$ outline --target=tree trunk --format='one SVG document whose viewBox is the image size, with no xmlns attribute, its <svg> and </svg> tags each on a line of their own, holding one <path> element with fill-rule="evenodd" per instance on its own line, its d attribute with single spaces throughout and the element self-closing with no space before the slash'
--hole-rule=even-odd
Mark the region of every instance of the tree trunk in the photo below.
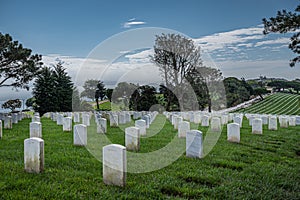
<svg viewBox="0 0 300 200">
<path fill-rule="evenodd" d="M 99 103 L 99 99 L 97 97 L 96 100 L 97 110 L 100 110 Z"/>
</svg>

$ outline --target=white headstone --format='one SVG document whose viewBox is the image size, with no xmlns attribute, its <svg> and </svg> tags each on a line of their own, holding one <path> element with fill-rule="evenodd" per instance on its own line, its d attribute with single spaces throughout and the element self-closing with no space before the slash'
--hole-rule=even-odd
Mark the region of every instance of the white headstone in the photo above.
<svg viewBox="0 0 300 200">
<path fill-rule="evenodd" d="M 82 116 L 82 124 L 87 125 L 85 126 L 90 126 L 90 117 L 88 113 L 83 113 Z"/>
<path fill-rule="evenodd" d="M 44 140 L 40 138 L 32 137 L 33 138 L 25 139 L 24 142 L 24 159 L 25 171 L 31 173 L 39 173 L 43 171 L 44 169 Z"/>
<path fill-rule="evenodd" d="M 290 117 L 289 118 L 289 126 L 296 126 L 296 117 L 292 116 Z"/>
<path fill-rule="evenodd" d="M 202 158 L 203 154 L 203 145 L 202 132 L 198 130 L 191 130 L 187 132 L 186 137 L 186 155 L 187 157 Z"/>
<path fill-rule="evenodd" d="M 72 131 L 72 118 L 70 117 L 67 117 L 63 118 L 63 131 Z"/>
<path fill-rule="evenodd" d="M 126 118 L 125 113 L 120 113 L 119 116 L 119 124 L 126 124 Z"/>
<path fill-rule="evenodd" d="M 277 130 L 277 117 L 276 116 L 272 116 L 270 117 L 269 118 L 268 129 L 271 130 Z"/>
<path fill-rule="evenodd" d="M 11 116 L 6 116 L 4 119 L 4 129 L 12 129 L 12 120 Z"/>
<path fill-rule="evenodd" d="M 300 116 L 296 116 L 296 125 L 300 125 Z"/>
<path fill-rule="evenodd" d="M 229 123 L 231 124 L 227 124 L 227 140 L 231 142 L 235 142 L 239 143 L 240 141 L 240 127 L 238 123 Z"/>
<path fill-rule="evenodd" d="M 3 136 L 2 124 L 2 120 L 0 120 L 0 140 Z"/>
<path fill-rule="evenodd" d="M 186 121 L 183 121 L 179 123 L 178 130 L 178 137 L 181 138 L 185 138 L 186 136 L 186 134 L 189 130 L 190 132 L 190 123 Z"/>
<path fill-rule="evenodd" d="M 221 132 L 221 121 L 219 117 L 212 117 L 211 122 L 211 131 L 216 132 Z"/>
<path fill-rule="evenodd" d="M 234 123 L 238 123 L 241 128 L 242 126 L 242 118 L 239 116 L 235 116 L 234 118 L 233 116 L 233 121 Z"/>
<path fill-rule="evenodd" d="M 149 128 L 150 126 L 150 116 L 149 115 L 146 115 L 142 116 L 142 121 L 143 119 L 146 123 L 146 128 Z"/>
<path fill-rule="evenodd" d="M 268 117 L 264 115 L 262 117 L 261 115 L 262 122 L 264 125 L 268 124 Z"/>
<path fill-rule="evenodd" d="M 110 127 L 117 127 L 119 125 L 118 120 L 118 115 L 114 114 L 110 115 Z"/>
<path fill-rule="evenodd" d="M 199 114 L 194 114 L 194 123 L 199 124 L 201 123 L 201 115 Z"/>
<path fill-rule="evenodd" d="M 126 184 L 126 167 L 127 163 L 126 158 L 126 149 L 124 146 L 116 144 L 112 144 L 103 147 L 103 180 L 105 184 L 110 185 L 114 185 L 124 187 Z"/>
<path fill-rule="evenodd" d="M 125 119 L 126 123 L 132 122 L 131 121 L 131 117 L 130 113 L 125 113 Z"/>
<path fill-rule="evenodd" d="M 255 134 L 262 134 L 262 120 L 258 118 L 255 118 L 252 123 L 252 133 Z"/>
<path fill-rule="evenodd" d="M 281 117 L 280 127 L 283 128 L 288 128 L 288 118 L 286 117 Z"/>
<path fill-rule="evenodd" d="M 125 129 L 125 145 L 127 150 L 139 151 L 140 147 L 140 137 L 139 128 L 135 127 L 129 127 Z"/>
<path fill-rule="evenodd" d="M 98 118 L 97 129 L 97 133 L 106 133 L 107 131 L 107 120 L 104 118 L 100 118 L 99 120 Z"/>
<path fill-rule="evenodd" d="M 83 146 L 87 145 L 87 126 L 83 124 L 76 124 L 78 125 L 74 125 L 73 138 L 73 144 L 77 146 Z"/>
<path fill-rule="evenodd" d="M 32 116 L 32 122 L 40 122 L 40 117 L 38 116 Z"/>
<path fill-rule="evenodd" d="M 142 136 L 146 135 L 146 121 L 141 119 L 136 121 L 135 122 L 135 127 L 139 128 L 140 132 L 141 137 Z"/>
<path fill-rule="evenodd" d="M 63 122 L 64 118 L 63 114 L 58 114 L 57 116 L 57 120 L 56 121 L 57 125 L 63 125 Z"/>
<path fill-rule="evenodd" d="M 76 112 L 75 114 L 74 112 L 74 122 L 76 123 L 80 123 L 80 113 Z"/>
<path fill-rule="evenodd" d="M 17 124 L 18 122 L 18 114 L 17 113 L 13 113 L 12 116 L 12 122 L 13 124 Z"/>
<path fill-rule="evenodd" d="M 42 138 L 42 124 L 39 122 L 31 122 L 30 125 L 30 138 L 35 137 Z"/>
<path fill-rule="evenodd" d="M 205 115 L 203 117 L 202 115 L 201 126 L 205 127 L 208 127 L 209 125 L 209 116 Z"/>
<path fill-rule="evenodd" d="M 179 125 L 183 120 L 183 118 L 179 116 L 177 116 L 176 118 L 175 116 L 174 123 L 174 129 L 177 130 L 179 126 Z"/>
</svg>

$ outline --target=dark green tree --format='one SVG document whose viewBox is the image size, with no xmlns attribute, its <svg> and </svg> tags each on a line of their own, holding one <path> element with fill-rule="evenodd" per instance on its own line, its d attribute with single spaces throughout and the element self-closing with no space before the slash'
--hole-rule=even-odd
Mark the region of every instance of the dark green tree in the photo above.
<svg viewBox="0 0 300 200">
<path fill-rule="evenodd" d="M 13 41 L 11 36 L 8 34 L 2 35 L 4 34 L 0 33 L 0 87 L 5 87 L 10 86 L 16 88 L 23 88 L 29 90 L 29 82 L 35 78 L 39 71 L 39 69 L 42 65 L 41 59 L 42 59 L 41 55 L 32 55 L 32 50 L 23 47 L 22 44 L 19 44 L 18 41 Z"/>
<path fill-rule="evenodd" d="M 112 100 L 112 95 L 114 90 L 109 88 L 107 88 L 106 91 L 106 96 L 111 103 Z"/>
<path fill-rule="evenodd" d="M 129 104 L 129 108 L 132 110 L 141 111 L 149 111 L 151 107 L 152 106 L 157 104 L 158 102 L 156 96 L 156 89 L 152 86 L 147 85 L 143 85 L 143 86 L 138 87 L 132 94 L 130 98 Z"/>
<path fill-rule="evenodd" d="M 300 55 L 300 30 L 299 32 L 300 24 L 300 6 L 299 4 L 295 10 L 295 13 L 291 12 L 287 12 L 286 10 L 278 11 L 276 17 L 271 17 L 268 21 L 265 17 L 263 20 L 264 28 L 263 34 L 275 33 L 284 33 L 291 32 L 294 34 L 291 38 L 291 43 L 289 44 L 289 48 L 296 54 Z M 300 56 L 297 56 L 291 60 L 290 61 L 290 65 L 291 67 L 295 66 L 296 63 L 300 61 Z"/>
<path fill-rule="evenodd" d="M 30 97 L 32 98 L 27 99 L 25 103 L 26 106 L 29 107 L 33 107 L 33 106 L 35 102 L 35 98 L 34 97 Z"/>
<path fill-rule="evenodd" d="M 33 93 L 35 100 L 34 110 L 40 113 L 41 117 L 45 112 L 65 112 L 72 111 L 72 102 L 73 84 L 69 75 L 65 72 L 65 68 L 63 68 L 62 63 L 58 63 L 57 65 L 52 67 L 53 68 L 47 67 L 43 68 L 43 69 L 36 79 L 34 84 Z"/>
<path fill-rule="evenodd" d="M 80 95 L 78 90 L 75 86 L 73 89 L 72 100 L 72 111 L 81 111 L 81 106 Z"/>
<path fill-rule="evenodd" d="M 15 111 L 16 108 L 20 108 L 22 104 L 21 100 L 17 99 L 13 99 L 15 100 L 9 100 L 5 102 L 2 104 L 2 108 L 7 109 L 11 109 L 12 112 Z"/>
<path fill-rule="evenodd" d="M 255 88 L 254 91 L 254 95 L 255 95 L 259 96 L 261 100 L 265 99 L 263 97 L 263 95 L 269 93 L 266 88 L 262 87 L 258 87 L 260 88 Z"/>
<path fill-rule="evenodd" d="M 103 82 L 102 81 L 98 81 L 96 90 L 95 91 L 95 98 L 98 111 L 100 109 L 99 104 L 99 97 L 101 101 L 102 101 L 105 96 L 106 92 L 105 86 Z"/>
<path fill-rule="evenodd" d="M 165 85 L 161 84 L 160 84 L 159 88 L 159 92 L 164 98 L 164 102 L 162 106 L 164 106 L 166 111 L 179 111 L 179 102 L 175 94 L 168 88 Z"/>
<path fill-rule="evenodd" d="M 54 69 L 52 73 L 55 80 L 56 88 L 55 86 L 56 92 L 56 101 L 58 105 L 58 111 L 63 112 L 73 111 L 72 110 L 72 100 L 73 88 L 73 84 L 71 80 L 71 78 L 67 73 L 65 68 L 63 67 L 62 62 L 58 62 L 55 66 L 53 66 Z"/>
</svg>

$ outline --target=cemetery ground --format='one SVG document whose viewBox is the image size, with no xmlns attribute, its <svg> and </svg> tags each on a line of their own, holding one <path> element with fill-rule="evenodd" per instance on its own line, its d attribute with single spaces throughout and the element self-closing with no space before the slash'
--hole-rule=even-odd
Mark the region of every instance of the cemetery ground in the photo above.
<svg viewBox="0 0 300 200">
<path fill-rule="evenodd" d="M 93 157 L 86 148 L 73 145 L 73 132 L 63 132 L 61 127 L 50 119 L 42 118 L 43 138 L 45 142 L 45 172 L 38 174 L 24 173 L 24 139 L 29 138 L 29 124 L 32 119 L 25 119 L 14 125 L 12 130 L 3 130 L 3 137 L 0 141 L 0 199 L 126 199 L 167 199 L 171 198 L 186 199 L 197 199 L 201 198 L 214 199 L 300 199 L 300 127 L 279 128 L 275 131 L 269 131 L 266 124 L 262 135 L 252 134 L 248 120 L 244 119 L 241 131 L 241 140 L 240 144 L 227 142 L 226 126 L 223 126 L 222 134 L 216 145 L 208 155 L 201 159 L 187 158 L 184 152 L 180 158 L 170 165 L 160 170 L 139 174 L 127 173 L 126 184 L 125 188 L 104 185 L 102 178 L 102 163 Z M 157 134 L 148 138 L 142 138 L 140 142 L 140 152 L 150 152 L 161 148 L 177 136 L 177 132 L 168 120 L 164 121 L 164 115 L 158 115 L 153 123 L 147 131 L 158 128 L 161 123 L 165 123 L 164 128 Z M 107 135 L 113 143 L 124 145 L 124 132 L 119 128 L 112 128 L 108 126 L 108 131 Z M 199 126 L 205 137 L 206 128 Z M 95 128 L 94 120 L 91 120 L 91 128 Z M 197 128 L 196 124 L 191 123 L 191 129 Z M 156 162 L 161 162 L 159 157 Z"/>
</svg>

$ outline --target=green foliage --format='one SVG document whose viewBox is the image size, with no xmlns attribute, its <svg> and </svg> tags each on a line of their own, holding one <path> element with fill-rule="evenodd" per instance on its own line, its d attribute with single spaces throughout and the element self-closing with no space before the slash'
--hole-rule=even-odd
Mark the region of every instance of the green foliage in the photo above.
<svg viewBox="0 0 300 200">
<path fill-rule="evenodd" d="M 224 84 L 226 92 L 227 106 L 228 107 L 232 107 L 237 105 L 241 103 L 250 99 L 250 96 L 253 91 L 252 87 L 248 84 L 247 84 L 245 80 L 240 80 L 234 77 L 229 77 L 224 79 Z"/>
<path fill-rule="evenodd" d="M 73 88 L 72 99 L 72 111 L 79 111 L 83 110 L 81 108 L 81 102 L 79 92 L 77 88 L 75 87 Z"/>
<path fill-rule="evenodd" d="M 34 106 L 34 110 L 40 113 L 41 117 L 45 112 L 65 112 L 72 111 L 72 104 L 73 84 L 70 75 L 69 77 L 65 71 L 65 67 L 64 69 L 61 62 L 52 68 L 46 67 L 40 73 L 35 81 L 34 85 L 33 94 L 36 100 Z"/>
<path fill-rule="evenodd" d="M 107 88 L 106 91 L 106 96 L 111 103 L 112 100 L 112 95 L 114 90 L 112 89 Z"/>
<path fill-rule="evenodd" d="M 32 50 L 23 47 L 22 44 L 19 44 L 18 41 L 13 41 L 11 36 L 8 34 L 3 35 L 0 31 L 0 87 L 4 87 L 11 86 L 15 88 L 23 88 L 29 90 L 29 86 L 28 85 L 31 80 L 37 75 L 42 64 L 42 59 L 41 55 L 32 55 Z"/>
<path fill-rule="evenodd" d="M 158 103 L 157 99 L 156 98 L 156 90 L 153 86 L 145 85 L 143 86 L 141 86 L 136 89 L 131 96 L 129 102 L 129 106 L 130 110 L 141 111 L 149 111 L 151 107 L 152 106 Z"/>
<path fill-rule="evenodd" d="M 1 199 L 138 199 L 266 199 L 300 199 L 299 171 L 300 159 L 299 161 L 300 144 L 299 135 L 300 127 L 281 128 L 277 131 L 269 131 L 265 124 L 263 135 L 252 135 L 248 120 L 244 119 L 241 131 L 241 144 L 227 142 L 226 125 L 223 129 L 220 138 L 210 154 L 202 159 L 187 158 L 184 153 L 177 160 L 170 165 L 162 169 L 148 173 L 141 173 L 137 174 L 127 173 L 127 185 L 123 188 L 103 184 L 102 163 L 94 158 L 86 148 L 73 146 L 73 134 L 64 132 L 61 127 L 49 119 L 42 118 L 43 139 L 45 140 L 45 171 L 40 174 L 29 174 L 24 172 L 24 148 L 22 144 L 29 134 L 28 125 L 31 119 L 26 119 L 14 125 L 12 130 L 3 130 L 3 137 L 1 141 L 0 155 L 1 159 L 0 182 L 1 189 L 0 194 Z M 147 131 L 150 134 L 154 133 L 157 127 L 164 127 L 151 137 L 141 138 L 140 144 L 142 153 L 152 152 L 165 146 L 178 135 L 169 121 L 164 122 L 164 117 L 159 115 Z M 108 131 L 106 135 L 112 143 L 124 145 L 124 131 L 118 128 L 112 128 L 108 126 Z M 96 127 L 94 120 L 91 120 L 91 125 L 88 129 L 88 136 L 95 133 Z M 206 134 L 203 127 L 199 127 L 205 138 Z M 160 162 L 159 157 L 156 162 Z"/>
<path fill-rule="evenodd" d="M 299 15 L 300 10 L 300 6 L 299 4 L 295 10 L 295 13 L 289 12 L 285 11 L 287 10 L 278 11 L 276 17 L 271 17 L 268 21 L 265 17 L 263 20 L 264 28 L 264 34 L 268 34 L 273 32 L 276 33 L 285 33 L 290 32 L 294 33 L 292 37 L 291 38 L 291 43 L 289 44 L 289 48 L 296 54 L 300 54 L 300 34 L 299 30 L 300 26 L 300 13 Z M 290 65 L 291 67 L 295 66 L 296 63 L 300 61 L 300 56 L 297 56 L 290 61 Z"/>
<path fill-rule="evenodd" d="M 2 104 L 2 108 L 7 109 L 11 109 L 11 111 L 13 111 L 17 108 L 21 108 L 22 103 L 21 100 L 17 99 L 13 99 L 15 100 L 9 100 L 5 102 Z"/>
<path fill-rule="evenodd" d="M 102 101 L 105 96 L 106 92 L 106 90 L 103 82 L 102 81 L 98 81 L 96 90 L 95 91 L 95 96 L 94 96 L 96 100 L 97 108 L 98 110 L 99 108 L 99 97 L 101 101 Z"/>
<path fill-rule="evenodd" d="M 32 98 L 27 99 L 25 103 L 26 106 L 29 107 L 33 107 L 35 102 L 35 98 L 34 97 L 30 97 Z"/>
<path fill-rule="evenodd" d="M 81 94 L 81 97 L 86 97 L 93 100 L 95 99 L 95 94 L 99 81 L 94 79 L 92 79 L 85 81 L 85 82 L 83 86 L 84 89 Z"/>
</svg>

